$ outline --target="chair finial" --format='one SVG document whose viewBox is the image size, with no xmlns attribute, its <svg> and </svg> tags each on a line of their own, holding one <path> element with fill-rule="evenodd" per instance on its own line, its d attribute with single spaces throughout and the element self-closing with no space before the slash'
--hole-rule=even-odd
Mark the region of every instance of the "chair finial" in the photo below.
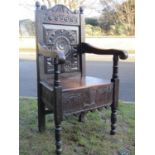
<svg viewBox="0 0 155 155">
<path fill-rule="evenodd" d="M 46 10 L 47 8 L 47 6 L 46 5 L 42 5 L 41 8 L 41 10 Z"/>
<path fill-rule="evenodd" d="M 40 8 L 40 4 L 37 0 L 35 4 L 37 10 L 38 9 Z"/>
<path fill-rule="evenodd" d="M 80 6 L 80 13 L 83 14 L 84 10 L 82 6 Z"/>
</svg>

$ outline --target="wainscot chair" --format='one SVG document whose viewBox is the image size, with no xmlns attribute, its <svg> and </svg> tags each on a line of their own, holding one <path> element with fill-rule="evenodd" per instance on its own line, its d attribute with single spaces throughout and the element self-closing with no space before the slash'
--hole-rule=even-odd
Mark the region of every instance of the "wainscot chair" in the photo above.
<svg viewBox="0 0 155 155">
<path fill-rule="evenodd" d="M 62 151 L 61 134 L 61 122 L 63 121 L 63 117 L 67 115 L 76 114 L 79 116 L 79 121 L 82 121 L 86 112 L 101 108 L 102 107 L 111 106 L 111 135 L 114 135 L 116 131 L 116 113 L 118 102 L 119 87 L 118 68 L 118 59 L 127 59 L 127 52 L 119 50 L 113 49 L 102 49 L 96 48 L 84 42 L 84 25 L 85 23 L 83 15 L 83 9 L 80 7 L 79 11 L 75 11 L 73 12 L 63 5 L 56 5 L 52 8 L 48 8 L 44 5 L 40 6 L 39 2 L 36 2 L 36 10 L 35 14 L 36 32 L 37 69 L 38 107 L 38 123 L 39 131 L 41 132 L 45 130 L 45 118 L 46 114 L 54 113 L 55 130 L 56 150 L 56 154 L 60 155 Z M 112 79 L 108 81 L 100 78 L 86 76 L 85 71 L 85 53 L 91 53 L 101 55 L 113 55 L 113 70 Z"/>
</svg>

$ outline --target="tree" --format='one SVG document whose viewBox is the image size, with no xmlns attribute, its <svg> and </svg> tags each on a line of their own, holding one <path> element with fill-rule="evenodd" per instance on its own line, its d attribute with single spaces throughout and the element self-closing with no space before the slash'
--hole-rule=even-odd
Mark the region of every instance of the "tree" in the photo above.
<svg viewBox="0 0 155 155">
<path fill-rule="evenodd" d="M 134 0 L 128 0 L 124 2 L 119 6 L 118 6 L 117 10 L 116 17 L 118 20 L 117 24 L 122 25 L 123 25 L 126 31 L 127 35 L 134 35 L 135 31 L 135 4 Z"/>
<path fill-rule="evenodd" d="M 94 26 L 98 26 L 98 22 L 97 18 L 85 18 L 85 20 L 86 24 Z"/>
<path fill-rule="evenodd" d="M 55 5 L 56 4 L 63 4 L 69 8 L 73 10 L 77 9 L 79 6 L 85 2 L 85 0 L 42 0 L 43 4 L 47 5 L 47 7 L 50 7 Z"/>
<path fill-rule="evenodd" d="M 127 0 L 121 3 L 115 0 L 100 0 L 103 7 L 102 15 L 100 16 L 99 21 L 100 27 L 108 34 L 111 30 L 116 36 L 116 34 L 119 35 L 123 34 L 128 35 L 134 35 L 135 27 L 135 5 L 134 0 Z"/>
</svg>

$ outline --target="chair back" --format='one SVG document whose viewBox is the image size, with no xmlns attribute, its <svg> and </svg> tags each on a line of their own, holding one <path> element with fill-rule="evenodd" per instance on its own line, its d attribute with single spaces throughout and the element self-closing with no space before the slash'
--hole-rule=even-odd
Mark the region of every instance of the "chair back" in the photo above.
<svg viewBox="0 0 155 155">
<path fill-rule="evenodd" d="M 54 58 L 43 55 L 43 51 L 41 46 L 45 46 L 44 47 L 51 52 L 56 50 L 57 51 L 63 52 L 65 53 L 66 61 L 64 64 L 59 65 L 60 74 L 60 78 L 74 76 L 78 74 L 80 75 L 85 74 L 85 58 L 84 54 L 81 54 L 77 49 L 78 44 L 82 42 L 84 42 L 84 20 L 82 12 L 83 12 L 81 8 L 79 11 L 72 11 L 65 6 L 63 5 L 56 5 L 53 7 L 48 9 L 44 6 L 38 6 L 40 5 L 36 6 L 36 15 L 35 19 L 36 27 L 36 42 L 37 48 L 36 46 L 37 52 L 37 72 L 40 80 L 46 80 L 51 79 L 53 78 L 54 70 Z"/>
</svg>

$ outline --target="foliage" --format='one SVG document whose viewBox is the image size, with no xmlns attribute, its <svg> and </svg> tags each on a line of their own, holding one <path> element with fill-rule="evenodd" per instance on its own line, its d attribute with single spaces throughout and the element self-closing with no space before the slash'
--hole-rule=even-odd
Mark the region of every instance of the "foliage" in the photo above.
<svg viewBox="0 0 155 155">
<path fill-rule="evenodd" d="M 82 4 L 83 4 L 85 0 L 42 0 L 42 2 L 48 6 L 49 7 L 50 7 L 56 4 L 63 4 L 72 10 L 78 9 L 76 8 L 78 7 Z"/>
<path fill-rule="evenodd" d="M 135 4 L 134 0 L 128 0 L 126 1 L 119 6 L 118 7 L 116 17 L 118 20 L 119 21 L 115 24 L 122 26 L 123 27 L 125 32 L 126 32 L 126 35 L 134 35 L 135 27 Z"/>
<path fill-rule="evenodd" d="M 129 155 L 134 155 L 134 104 L 128 104 L 120 103 L 118 114 L 118 123 L 117 127 L 118 131 L 115 136 L 109 136 L 110 126 L 110 109 L 104 109 L 93 113 L 89 112 L 86 116 L 86 122 L 82 123 L 78 122 L 78 118 L 74 116 L 70 116 L 65 118 L 62 124 L 63 128 L 62 132 L 63 148 L 64 152 L 63 155 L 122 155 L 124 154 Z M 20 150 L 20 155 L 45 155 L 54 154 L 55 145 L 54 134 L 54 130 L 53 115 L 47 115 L 47 121 L 46 119 L 47 126 L 47 130 L 42 134 L 38 132 L 37 125 L 37 104 L 35 99 L 22 99 L 21 97 L 19 106 L 20 106 L 19 112 L 20 118 L 19 122 L 20 128 L 20 147 L 19 152 Z"/>
<path fill-rule="evenodd" d="M 135 27 L 135 4 L 134 0 L 127 0 L 122 3 L 118 3 L 117 1 L 111 0 L 101 0 L 101 4 L 103 5 L 103 10 L 102 14 L 99 19 L 99 24 L 102 29 L 108 34 L 117 35 L 123 35 L 121 34 L 128 36 L 134 35 Z"/>
<path fill-rule="evenodd" d="M 86 25 L 98 26 L 98 22 L 97 18 L 85 18 L 85 21 Z"/>
<path fill-rule="evenodd" d="M 93 36 L 99 36 L 103 35 L 102 29 L 98 26 L 86 25 L 85 27 L 85 31 L 86 37 Z"/>
<path fill-rule="evenodd" d="M 25 19 L 27 20 L 20 20 L 19 23 L 19 35 L 22 36 L 34 36 L 35 34 L 35 23 L 29 19 Z"/>
<path fill-rule="evenodd" d="M 102 8 L 102 12 L 100 16 L 101 17 L 92 17 L 86 18 L 86 36 L 101 36 L 105 35 L 118 36 L 134 36 L 135 30 L 135 4 L 134 0 L 124 0 L 120 1 L 112 0 L 100 0 L 100 1 Z M 88 8 L 91 10 L 96 10 L 98 9 L 93 6 L 93 3 L 95 3 L 95 1 L 91 1 L 89 4 L 89 1 L 85 0 L 42 0 L 42 3 L 50 7 L 56 4 L 63 4 L 68 7 L 72 10 L 78 9 L 80 5 L 84 7 L 85 9 Z M 24 21 L 20 21 L 19 30 L 20 35 L 23 36 L 33 36 L 35 32 L 34 29 L 34 22 L 33 22 L 29 20 L 22 20 Z M 31 6 L 26 2 L 22 4 L 19 5 L 23 5 L 25 7 Z"/>
</svg>

